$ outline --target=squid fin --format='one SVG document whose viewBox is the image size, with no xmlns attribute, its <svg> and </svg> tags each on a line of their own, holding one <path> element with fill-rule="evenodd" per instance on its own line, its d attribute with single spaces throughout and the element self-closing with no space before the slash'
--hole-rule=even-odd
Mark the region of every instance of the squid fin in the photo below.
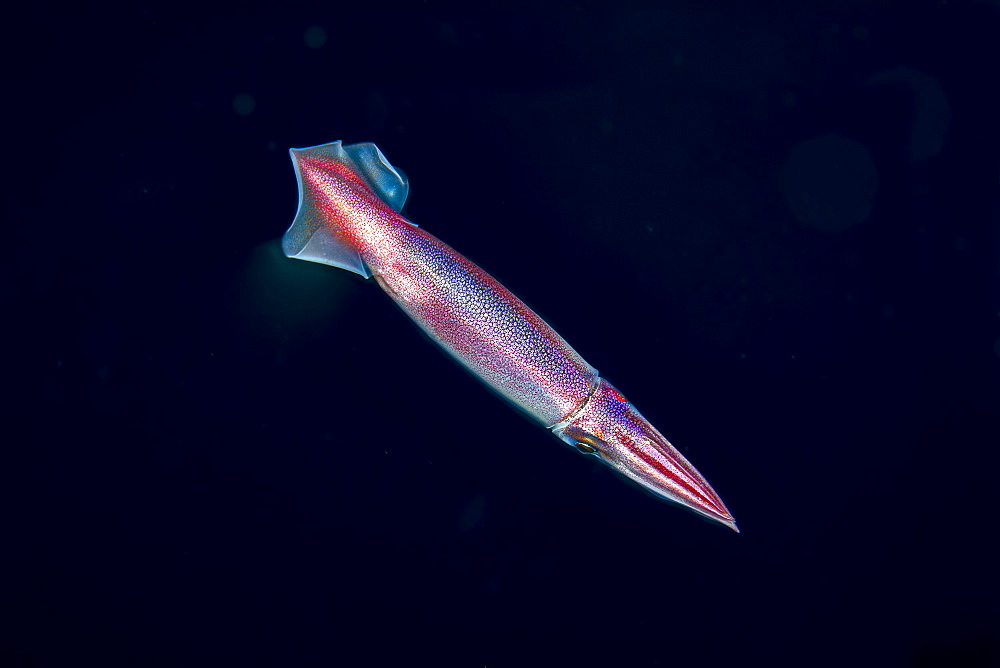
<svg viewBox="0 0 1000 668">
<path fill-rule="evenodd" d="M 282 241 L 283 252 L 288 257 L 336 266 L 369 278 L 372 274 L 356 250 L 341 239 L 323 223 L 323 216 L 303 187 L 303 181 L 298 159 L 299 155 L 324 158 L 350 166 L 352 172 L 362 179 L 380 199 L 398 212 L 404 206 L 408 193 L 408 181 L 402 171 L 392 165 L 372 142 L 343 146 L 341 140 L 332 143 L 290 151 L 298 182 L 299 202 L 297 213 Z"/>
</svg>

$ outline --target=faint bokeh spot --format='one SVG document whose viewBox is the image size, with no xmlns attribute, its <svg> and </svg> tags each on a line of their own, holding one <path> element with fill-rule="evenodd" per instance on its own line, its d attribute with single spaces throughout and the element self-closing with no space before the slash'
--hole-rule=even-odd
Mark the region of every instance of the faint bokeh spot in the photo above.
<svg viewBox="0 0 1000 668">
<path fill-rule="evenodd" d="M 303 37 L 306 44 L 311 48 L 317 49 L 322 47 L 326 44 L 327 36 L 325 29 L 319 26 L 310 26 L 305 32 Z"/>
<path fill-rule="evenodd" d="M 367 116 L 368 121 L 374 129 L 380 130 L 384 127 L 389 116 L 389 107 L 385 97 L 380 91 L 374 90 L 368 93 L 365 97 Z"/>
<path fill-rule="evenodd" d="M 786 161 L 783 172 L 783 185 L 787 202 L 794 217 L 800 222 L 812 228 L 835 233 L 841 232 L 869 218 L 878 189 L 878 172 L 868 149 L 858 142 L 840 135 L 831 134 L 806 140 L 793 148 Z"/>
<path fill-rule="evenodd" d="M 250 114 L 254 111 L 256 103 L 254 97 L 248 94 L 243 93 L 235 96 L 232 103 L 234 111 L 239 115 L 246 116 Z"/>
<path fill-rule="evenodd" d="M 896 67 L 880 73 L 869 78 L 867 84 L 872 85 L 890 85 L 903 86 L 909 89 L 913 102 L 912 117 L 908 119 L 910 126 L 910 161 L 916 162 L 939 153 L 943 149 L 952 114 L 947 96 L 938 80 L 923 72 L 907 67 Z"/>
<path fill-rule="evenodd" d="M 469 501 L 460 514 L 458 519 L 457 526 L 458 530 L 462 532 L 468 532 L 480 527 L 484 524 L 486 505 L 486 497 L 482 494 L 477 494 Z"/>
</svg>

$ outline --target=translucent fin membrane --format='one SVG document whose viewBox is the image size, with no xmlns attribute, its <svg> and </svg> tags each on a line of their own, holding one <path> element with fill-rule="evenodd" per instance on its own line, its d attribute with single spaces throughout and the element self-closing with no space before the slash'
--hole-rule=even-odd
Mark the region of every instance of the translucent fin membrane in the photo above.
<svg viewBox="0 0 1000 668">
<path fill-rule="evenodd" d="M 368 279 L 371 274 L 355 249 L 336 236 L 326 222 L 322 210 L 314 200 L 314 195 L 304 188 L 301 157 L 340 163 L 364 181 L 376 195 L 397 212 L 401 210 L 408 195 L 408 181 L 402 171 L 393 167 L 373 142 L 343 146 L 341 140 L 318 146 L 290 150 L 298 184 L 299 198 L 298 210 L 292 224 L 284 236 L 281 244 L 287 257 L 331 265 L 357 273 Z"/>
</svg>

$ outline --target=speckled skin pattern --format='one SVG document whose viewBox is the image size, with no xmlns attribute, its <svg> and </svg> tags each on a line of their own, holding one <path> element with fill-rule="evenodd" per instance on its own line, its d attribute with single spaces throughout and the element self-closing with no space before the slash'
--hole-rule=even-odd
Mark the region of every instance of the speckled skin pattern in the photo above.
<svg viewBox="0 0 1000 668">
<path fill-rule="evenodd" d="M 679 451 L 610 384 L 605 379 L 599 379 L 599 384 L 583 406 L 563 425 L 557 425 L 552 431 L 562 440 L 579 448 L 589 449 L 605 463 L 655 494 L 677 502 L 696 512 L 736 530 L 735 522 L 720 497 L 702 476 Z"/>
<path fill-rule="evenodd" d="M 434 340 L 481 379 L 547 427 L 559 422 L 584 401 L 598 375 L 551 327 L 487 273 L 429 233 L 413 225 L 378 199 L 343 164 L 299 155 L 299 161 L 304 186 L 320 191 L 314 201 L 325 209 L 324 214 L 357 250 L 379 284 L 416 323 Z"/>
<path fill-rule="evenodd" d="M 356 249 L 378 283 L 426 333 L 482 380 L 554 432 L 558 437 L 586 454 L 593 455 L 658 496 L 674 501 L 736 530 L 731 514 L 713 489 L 685 458 L 571 347 L 538 316 L 488 274 L 435 237 L 405 219 L 374 194 L 348 162 L 308 148 L 294 152 L 304 199 L 310 210 L 340 242 Z"/>
</svg>

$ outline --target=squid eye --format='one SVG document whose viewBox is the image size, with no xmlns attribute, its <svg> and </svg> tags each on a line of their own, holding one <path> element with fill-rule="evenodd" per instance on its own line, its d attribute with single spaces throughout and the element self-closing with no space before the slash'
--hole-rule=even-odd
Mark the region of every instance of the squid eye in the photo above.
<svg viewBox="0 0 1000 668">
<path fill-rule="evenodd" d="M 606 444 L 597 436 L 582 429 L 573 427 L 566 430 L 561 436 L 567 444 L 573 447 L 582 454 L 601 456 L 606 446 Z"/>
</svg>

